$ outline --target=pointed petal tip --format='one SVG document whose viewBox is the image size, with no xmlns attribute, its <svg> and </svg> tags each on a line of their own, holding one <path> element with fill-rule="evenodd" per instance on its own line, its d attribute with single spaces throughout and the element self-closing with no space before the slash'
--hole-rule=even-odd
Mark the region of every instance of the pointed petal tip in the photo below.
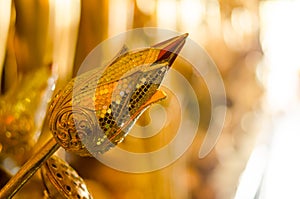
<svg viewBox="0 0 300 199">
<path fill-rule="evenodd" d="M 185 43 L 185 41 L 189 34 L 187 33 L 180 35 L 164 41 L 153 46 L 162 50 L 161 51 L 158 56 L 157 59 L 157 61 L 166 60 L 168 60 L 170 64 L 171 65 L 176 58 L 179 53 L 183 47 Z"/>
<path fill-rule="evenodd" d="M 185 33 L 181 35 L 181 37 L 186 38 L 189 36 L 189 33 Z"/>
</svg>

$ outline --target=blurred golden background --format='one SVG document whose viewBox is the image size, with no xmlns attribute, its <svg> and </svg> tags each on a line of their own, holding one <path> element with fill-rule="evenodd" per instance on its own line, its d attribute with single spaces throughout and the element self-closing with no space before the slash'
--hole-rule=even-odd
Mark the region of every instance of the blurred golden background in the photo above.
<svg viewBox="0 0 300 199">
<path fill-rule="evenodd" d="M 274 134 L 281 135 L 276 130 L 281 121 L 295 121 L 288 119 L 282 119 L 299 105 L 299 60 L 297 56 L 299 45 L 299 31 L 291 21 L 298 18 L 299 1 L 219 0 L 83 0 L 35 0 L 30 1 L 12 0 L 0 0 L 0 87 L 1 91 L 0 106 L 0 162 L 3 169 L 1 173 L 1 184 L 5 183 L 9 176 L 4 170 L 13 175 L 32 153 L 39 137 L 48 136 L 41 133 L 48 103 L 56 89 L 63 87 L 77 72 L 81 64 L 90 51 L 102 41 L 130 29 L 145 27 L 156 27 L 190 33 L 189 37 L 205 49 L 216 64 L 223 78 L 227 97 L 227 113 L 223 131 L 214 150 L 203 159 L 198 159 L 198 150 L 204 138 L 211 114 L 209 94 L 205 86 L 199 88 L 201 93 L 198 99 L 201 109 L 201 119 L 199 132 L 193 144 L 181 158 L 171 165 L 158 171 L 142 174 L 123 173 L 112 169 L 91 158 L 82 158 L 59 152 L 84 179 L 93 197 L 97 199 L 108 198 L 118 199 L 137 198 L 185 199 L 278 198 L 268 192 L 268 175 L 263 179 L 268 163 L 273 162 L 267 154 L 272 154 Z M 43 188 L 39 174 L 30 180 L 15 198 L 43 198 Z M 180 69 L 187 77 L 191 73 L 184 62 L 179 60 Z M 204 84 L 202 79 L 192 80 L 196 86 Z M 300 128 L 285 124 L 290 127 L 289 133 Z M 139 122 L 148 122 L 145 115 Z M 273 190 L 284 185 L 279 182 L 277 187 L 273 186 Z M 296 137 L 287 141 L 286 147 Z M 257 149 L 263 145 L 264 151 Z M 263 191 L 258 191 L 259 187 L 263 187 Z M 275 172 L 283 169 L 275 168 Z M 288 161 L 294 162 L 292 157 Z M 265 193 L 261 197 L 258 193 Z"/>
</svg>

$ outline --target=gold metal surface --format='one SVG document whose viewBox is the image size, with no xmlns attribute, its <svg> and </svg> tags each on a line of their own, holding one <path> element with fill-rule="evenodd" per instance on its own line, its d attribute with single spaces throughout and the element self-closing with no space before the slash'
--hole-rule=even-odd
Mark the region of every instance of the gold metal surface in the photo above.
<svg viewBox="0 0 300 199">
<path fill-rule="evenodd" d="M 0 198 L 3 199 L 11 198 L 31 177 L 40 167 L 59 147 L 59 146 L 54 139 L 52 139 L 43 146 L 43 147 L 24 164 L 21 168 L 0 191 Z"/>
<path fill-rule="evenodd" d="M 100 199 L 151 199 L 155 198 L 174 199 L 226 199 L 234 197 L 239 183 L 247 182 L 244 194 L 249 195 L 249 182 L 254 185 L 253 174 L 257 174 L 257 163 L 247 179 L 246 163 L 248 159 L 264 154 L 255 149 L 255 156 L 250 155 L 255 143 L 263 144 L 257 141 L 256 137 L 263 137 L 266 142 L 274 138 L 259 135 L 271 129 L 266 128 L 268 118 L 280 107 L 279 119 L 271 130 L 280 130 L 281 119 L 292 118 L 290 112 L 284 113 L 286 107 L 284 102 L 292 99 L 292 103 L 287 103 L 288 107 L 295 105 L 300 93 L 296 91 L 298 83 L 300 66 L 294 56 L 298 51 L 297 38 L 297 10 L 300 4 L 295 1 L 282 1 L 194 0 L 179 0 L 175 1 L 159 0 L 42 0 L 38 1 L 0 0 L 0 55 L 1 97 L 14 89 L 14 95 L 7 100 L 1 100 L 0 111 L 0 130 L 0 165 L 12 174 L 34 153 L 29 150 L 35 142 L 34 148 L 40 148 L 52 135 L 46 123 L 37 141 L 31 141 L 34 125 L 30 115 L 35 114 L 35 121 L 48 122 L 32 105 L 36 104 L 24 88 L 33 83 L 32 78 L 22 82 L 22 87 L 14 88 L 25 75 L 30 75 L 36 70 L 53 63 L 58 80 L 54 89 L 62 89 L 77 73 L 87 55 L 101 42 L 136 28 L 143 28 L 142 36 L 147 40 L 135 37 L 125 37 L 129 41 L 139 42 L 144 45 L 170 31 L 183 31 L 191 33 L 189 38 L 207 52 L 200 55 L 187 44 L 183 59 L 177 59 L 172 68 L 184 76 L 196 94 L 200 112 L 199 130 L 192 144 L 182 157 L 168 167 L 152 172 L 139 174 L 127 173 L 112 169 L 94 158 L 87 158 L 68 153 L 62 149 L 57 153 L 61 157 L 66 156 L 66 160 L 82 176 L 94 198 Z M 145 111 L 122 143 L 118 144 L 118 148 L 132 153 L 148 153 L 169 145 L 178 132 L 182 119 L 186 119 L 192 124 L 199 122 L 191 117 L 180 117 L 182 108 L 175 96 L 191 98 L 182 94 L 186 86 L 179 83 L 177 78 L 168 73 L 167 82 L 177 91 L 173 93 L 162 87 L 168 97 L 157 105 L 151 107 Z M 205 137 L 210 126 L 215 127 L 214 122 L 219 120 L 220 111 L 227 108 L 226 118 L 220 138 L 210 155 L 202 159 L 197 158 L 199 150 L 205 143 Z M 213 65 L 204 61 L 208 55 L 215 62 L 224 82 L 227 103 L 212 110 L 211 96 L 216 94 L 215 90 L 210 91 L 208 82 L 216 78 L 210 74 Z M 42 199 L 44 188 L 38 171 L 13 198 L 18 199 Z M 294 195 L 292 189 L 296 179 L 297 169 L 281 169 L 279 173 L 293 173 L 292 178 L 285 179 L 279 189 L 270 189 L 271 194 L 276 195 L 278 191 L 284 194 Z M 201 74 L 196 74 L 187 57 L 195 58 L 200 65 Z M 21 114 L 20 108 L 10 108 L 17 95 L 24 95 L 24 100 L 17 100 L 20 106 L 27 110 Z M 279 154 L 288 154 L 296 164 L 298 156 L 291 156 L 296 150 L 283 151 L 291 148 L 282 146 Z M 173 149 L 168 154 L 148 160 L 148 166 L 154 162 L 168 159 L 172 154 Z M 288 165 L 286 161 L 280 160 L 278 164 L 271 164 L 270 168 Z M 143 161 L 128 161 L 125 166 L 141 165 Z M 111 49 L 104 50 L 105 58 L 109 57 L 115 52 Z M 0 182 L 9 180 L 5 174 L 0 174 Z M 153 34 L 144 27 L 153 27 L 158 32 Z M 185 136 L 192 132 L 190 128 L 184 128 Z M 297 123 L 287 125 L 293 131 Z M 101 59 L 101 63 L 107 63 L 106 59 Z M 174 150 L 180 149 L 180 142 Z M 267 177 L 264 184 L 269 185 Z M 30 104 L 25 98 L 31 98 Z M 288 138 L 286 129 L 284 138 Z M 270 174 L 271 178 L 279 176 Z M 155 135 L 148 138 L 144 135 Z M 287 146 L 293 146 L 289 141 Z M 189 113 L 194 113 L 192 108 Z"/>
<path fill-rule="evenodd" d="M 96 156 L 103 153 L 122 141 L 140 114 L 151 104 L 166 97 L 162 95 L 155 95 L 166 73 L 173 62 L 177 55 L 178 48 L 181 49 L 187 34 L 176 37 L 158 44 L 153 47 L 135 52 L 124 52 L 119 56 L 102 72 L 97 68 L 81 75 L 71 81 L 54 99 L 49 110 L 49 119 L 50 129 L 58 143 L 68 151 L 84 156 L 92 155 Z M 172 49 L 174 53 L 165 53 Z M 156 98 L 150 98 L 154 95 L 160 97 Z"/>
<path fill-rule="evenodd" d="M 183 46 L 188 35 L 185 34 L 180 36 L 172 38 L 146 49 L 134 52 L 125 52 L 122 50 L 117 57 L 103 72 L 96 69 L 83 74 L 75 78 L 61 91 L 55 96 L 48 111 L 49 125 L 54 137 L 32 157 L 6 185 L 0 192 L 0 198 L 11 198 L 22 186 L 53 153 L 61 146 L 68 151 L 74 152 L 80 155 L 92 155 L 96 156 L 103 153 L 122 141 L 140 114 L 151 104 L 165 98 L 165 95 L 158 89 L 167 71 L 171 66 Z"/>
<path fill-rule="evenodd" d="M 83 180 L 71 166 L 66 162 L 58 157 L 54 155 L 49 158 L 46 162 L 41 168 L 41 172 L 44 184 L 46 189 L 46 193 L 47 197 L 54 199 L 66 199 L 71 198 L 84 199 L 82 198 L 88 199 L 92 199 L 92 197 L 87 189 L 85 182 Z"/>
</svg>

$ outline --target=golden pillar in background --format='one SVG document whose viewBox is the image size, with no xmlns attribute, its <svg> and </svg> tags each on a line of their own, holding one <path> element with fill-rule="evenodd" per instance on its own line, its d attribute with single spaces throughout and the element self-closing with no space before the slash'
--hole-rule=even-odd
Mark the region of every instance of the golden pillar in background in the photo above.
<svg viewBox="0 0 300 199">
<path fill-rule="evenodd" d="M 45 44 L 47 37 L 49 14 L 48 9 L 48 5 L 47 1 L 32 1 L 26 2 L 17 0 L 12 2 L 11 22 L 8 39 L 7 50 L 5 62 L 3 67 L 4 69 L 4 74 L 2 82 L 5 84 L 2 87 L 4 92 L 8 90 L 22 78 L 22 76 L 46 65 L 44 62 L 44 56 L 46 48 Z"/>
<path fill-rule="evenodd" d="M 46 47 L 47 36 L 49 23 L 49 6 L 47 1 L 42 0 L 34 1 L 30 1 L 14 0 L 16 19 L 15 24 L 15 28 L 14 49 L 16 57 L 18 69 L 18 73 L 29 73 L 38 68 L 40 68 L 49 63 L 44 63 L 44 58 Z"/>
<path fill-rule="evenodd" d="M 80 25 L 78 35 L 78 39 L 76 48 L 76 52 L 74 64 L 73 76 L 75 76 L 79 68 L 83 61 L 90 52 L 102 41 L 108 37 L 108 12 L 109 0 L 103 0 L 100 1 L 96 0 L 88 0 L 86 1 L 81 1 L 81 8 Z"/>
</svg>

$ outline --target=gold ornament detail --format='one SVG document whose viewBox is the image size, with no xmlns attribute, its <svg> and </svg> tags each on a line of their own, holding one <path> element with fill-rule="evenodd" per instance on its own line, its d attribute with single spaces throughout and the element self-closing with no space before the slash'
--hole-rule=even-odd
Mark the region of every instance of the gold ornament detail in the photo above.
<svg viewBox="0 0 300 199">
<path fill-rule="evenodd" d="M 166 95 L 159 87 L 166 73 L 173 63 L 184 44 L 188 33 L 180 36 L 172 38 L 140 51 L 128 52 L 123 48 L 113 61 L 102 71 L 96 68 L 77 77 L 70 81 L 63 90 L 58 93 L 54 98 L 49 108 L 47 115 L 48 122 L 54 138 L 50 139 L 38 152 L 33 155 L 0 191 L 0 198 L 11 198 L 50 156 L 61 146 L 66 150 L 84 156 L 91 155 L 96 156 L 107 151 L 112 147 L 123 141 L 132 126 L 144 110 L 145 110 L 152 104 L 164 99 Z"/>
<path fill-rule="evenodd" d="M 84 181 L 72 167 L 68 163 L 56 156 L 51 156 L 46 162 L 41 169 L 42 178 L 46 189 L 46 194 L 49 198 L 58 199 L 66 199 L 70 198 L 83 199 L 93 199 L 89 192 Z"/>
<path fill-rule="evenodd" d="M 163 79 L 171 64 L 168 59 L 164 59 L 157 61 L 162 49 L 151 47 L 146 49 L 134 52 L 124 52 L 122 49 L 122 55 L 116 58 L 103 72 L 99 69 L 95 69 L 72 80 L 54 99 L 50 107 L 49 113 L 50 117 L 49 122 L 52 133 L 57 142 L 68 151 L 77 153 L 82 156 L 97 155 L 105 152 L 122 141 L 138 117 L 150 104 L 158 102 L 166 97 L 164 93 L 158 89 Z"/>
</svg>

